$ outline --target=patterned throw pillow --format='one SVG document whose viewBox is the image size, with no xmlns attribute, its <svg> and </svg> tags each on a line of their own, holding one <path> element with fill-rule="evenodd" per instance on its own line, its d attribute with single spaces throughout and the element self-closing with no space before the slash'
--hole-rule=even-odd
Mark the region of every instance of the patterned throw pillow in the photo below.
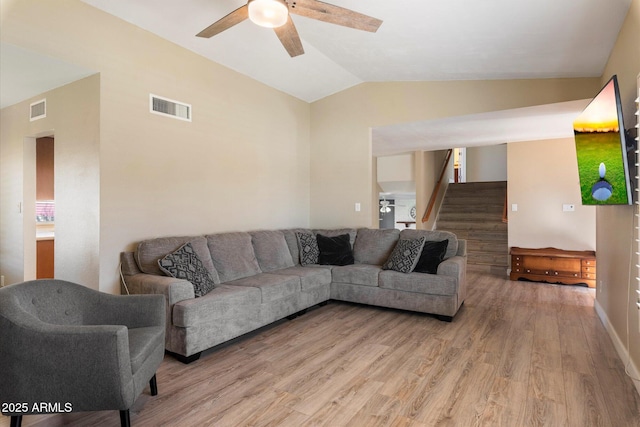
<svg viewBox="0 0 640 427">
<path fill-rule="evenodd" d="M 399 240 L 389 258 L 382 267 L 384 270 L 393 270 L 405 273 L 409 273 L 413 271 L 418 261 L 425 243 L 425 238 L 422 237 L 418 239 L 405 239 Z"/>
<path fill-rule="evenodd" d="M 214 281 L 211 275 L 206 269 L 194 250 L 190 243 L 186 243 L 175 251 L 158 260 L 159 268 L 167 275 L 179 279 L 183 279 L 192 283 L 196 297 L 200 297 L 205 295 L 215 288 Z"/>
<path fill-rule="evenodd" d="M 300 257 L 300 264 L 303 266 L 315 264 L 318 264 L 319 253 L 319 249 L 316 237 L 310 233 L 296 232 L 298 242 Z"/>
</svg>

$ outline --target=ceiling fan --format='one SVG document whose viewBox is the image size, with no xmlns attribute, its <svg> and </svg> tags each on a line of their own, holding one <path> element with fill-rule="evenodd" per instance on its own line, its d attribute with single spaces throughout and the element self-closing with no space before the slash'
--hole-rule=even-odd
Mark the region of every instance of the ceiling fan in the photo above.
<svg viewBox="0 0 640 427">
<path fill-rule="evenodd" d="M 381 20 L 344 8 L 322 2 L 318 0 L 248 0 L 247 4 L 235 10 L 198 33 L 197 37 L 209 38 L 247 19 L 261 26 L 273 28 L 280 41 L 291 57 L 295 57 L 304 53 L 303 47 L 295 26 L 289 14 L 295 14 L 322 21 L 369 32 L 376 32 L 382 22 Z"/>
</svg>

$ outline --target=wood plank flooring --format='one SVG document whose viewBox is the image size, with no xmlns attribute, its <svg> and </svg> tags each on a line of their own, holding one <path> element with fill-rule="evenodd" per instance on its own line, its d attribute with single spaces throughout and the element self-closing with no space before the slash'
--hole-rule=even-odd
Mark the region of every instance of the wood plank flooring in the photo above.
<svg viewBox="0 0 640 427">
<path fill-rule="evenodd" d="M 469 273 L 469 293 L 466 302 L 452 323 L 445 323 L 427 315 L 335 302 L 290 321 L 283 321 L 204 354 L 199 361 L 186 366 L 167 355 L 158 372 L 159 396 L 151 397 L 146 390 L 132 409 L 132 426 L 292 426 L 379 426 L 402 427 L 446 426 L 608 426 L 617 427 L 640 426 L 640 399 L 593 307 L 594 291 L 587 288 L 511 281 L 482 273 Z M 23 417 L 23 426 L 120 426 L 117 411 Z M 9 417 L 0 417 L 0 426 L 9 426 Z"/>
</svg>

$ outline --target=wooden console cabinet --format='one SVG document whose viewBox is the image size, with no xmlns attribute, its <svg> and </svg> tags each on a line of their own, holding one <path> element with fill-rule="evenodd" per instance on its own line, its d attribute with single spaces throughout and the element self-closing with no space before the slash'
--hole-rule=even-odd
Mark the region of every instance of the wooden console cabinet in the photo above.
<svg viewBox="0 0 640 427">
<path fill-rule="evenodd" d="M 554 248 L 531 249 L 525 248 L 511 247 L 511 271 L 510 280 L 526 279 L 541 282 L 558 283 L 570 285 L 577 284 L 585 284 L 592 289 L 596 287 L 596 257 L 594 251 L 567 251 Z"/>
</svg>

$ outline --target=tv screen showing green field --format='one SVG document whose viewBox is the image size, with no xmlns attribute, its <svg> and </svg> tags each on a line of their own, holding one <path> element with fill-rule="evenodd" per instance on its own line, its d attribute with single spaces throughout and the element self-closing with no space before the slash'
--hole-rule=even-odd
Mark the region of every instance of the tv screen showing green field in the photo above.
<svg viewBox="0 0 640 427">
<path fill-rule="evenodd" d="M 628 167 L 626 161 L 625 143 L 623 137 L 624 131 L 620 129 L 621 118 L 619 98 L 617 91 L 617 84 L 615 75 L 590 103 L 573 123 L 582 201 L 582 205 L 605 205 L 630 204 L 632 199 L 628 185 Z"/>
</svg>

